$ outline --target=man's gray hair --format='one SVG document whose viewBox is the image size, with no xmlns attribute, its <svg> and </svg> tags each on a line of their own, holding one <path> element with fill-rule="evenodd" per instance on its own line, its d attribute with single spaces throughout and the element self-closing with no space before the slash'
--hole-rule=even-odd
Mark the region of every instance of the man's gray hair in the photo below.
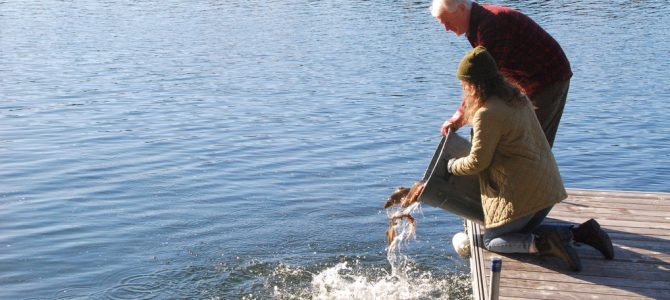
<svg viewBox="0 0 670 300">
<path fill-rule="evenodd" d="M 464 4 L 468 10 L 470 9 L 473 1 L 471 0 L 433 0 L 431 7 L 430 5 L 431 16 L 436 17 L 444 11 L 452 12 L 456 10 L 457 6 L 460 4 Z"/>
</svg>

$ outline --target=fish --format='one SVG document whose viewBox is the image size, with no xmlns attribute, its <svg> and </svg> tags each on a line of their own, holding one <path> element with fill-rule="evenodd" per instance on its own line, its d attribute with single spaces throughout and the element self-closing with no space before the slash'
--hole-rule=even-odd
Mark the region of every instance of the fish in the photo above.
<svg viewBox="0 0 670 300">
<path fill-rule="evenodd" d="M 417 201 L 421 194 L 424 188 L 425 184 L 425 180 L 420 180 L 413 184 L 411 188 L 407 188 L 402 186 L 397 187 L 388 198 L 384 205 L 384 210 L 396 205 L 400 205 L 403 209 L 409 206 L 413 203 Z"/>
<path fill-rule="evenodd" d="M 394 212 L 388 212 L 389 220 L 389 224 L 386 233 L 387 244 L 389 247 L 389 251 L 397 247 L 397 243 L 393 242 L 398 238 L 408 240 L 411 236 L 415 235 L 416 227 L 416 219 L 409 213 L 417 208 L 418 204 L 415 204 L 423 191 L 425 184 L 425 180 L 419 180 L 409 188 L 402 186 L 397 187 L 388 198 L 384 205 L 384 209 L 389 209 L 399 204 L 400 208 Z M 399 226 L 403 220 L 406 220 L 405 226 Z M 402 227 L 402 232 L 398 232 L 398 227 Z"/>
<path fill-rule="evenodd" d="M 398 186 L 392 193 L 388 198 L 385 204 L 384 205 L 384 209 L 387 209 L 393 206 L 401 204 L 404 198 L 409 194 L 410 190 L 410 189 L 403 186 Z"/>
<path fill-rule="evenodd" d="M 395 228 L 396 223 L 392 222 L 389 222 L 389 225 L 386 232 L 387 244 L 388 245 L 390 246 L 397 234 Z"/>
<path fill-rule="evenodd" d="M 409 224 L 409 231 L 405 237 L 408 238 L 413 235 L 414 235 L 416 226 L 416 220 L 410 213 L 398 211 L 389 218 L 389 225 L 386 232 L 387 241 L 387 245 L 391 245 L 395 239 L 398 235 L 396 230 L 396 226 L 399 220 L 406 219 Z"/>
<path fill-rule="evenodd" d="M 425 182 L 424 180 L 420 180 L 413 184 L 408 193 L 408 195 L 403 198 L 401 202 L 401 206 L 402 208 L 406 208 L 408 207 L 417 201 L 423 191 L 423 190 L 425 186 Z"/>
</svg>

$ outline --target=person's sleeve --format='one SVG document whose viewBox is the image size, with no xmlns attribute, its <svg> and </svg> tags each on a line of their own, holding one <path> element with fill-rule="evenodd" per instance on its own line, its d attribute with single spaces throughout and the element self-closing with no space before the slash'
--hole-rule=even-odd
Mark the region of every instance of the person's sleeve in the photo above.
<svg viewBox="0 0 670 300">
<path fill-rule="evenodd" d="M 466 100 L 462 100 L 462 101 L 456 112 L 447 121 L 459 127 L 463 127 L 465 122 L 464 113 L 464 101 Z"/>
<path fill-rule="evenodd" d="M 473 128 L 472 147 L 468 156 L 455 160 L 452 165 L 450 171 L 455 175 L 473 175 L 481 172 L 490 166 L 501 135 L 501 125 L 492 111 L 485 109 L 480 109 L 474 116 L 472 124 Z"/>
</svg>

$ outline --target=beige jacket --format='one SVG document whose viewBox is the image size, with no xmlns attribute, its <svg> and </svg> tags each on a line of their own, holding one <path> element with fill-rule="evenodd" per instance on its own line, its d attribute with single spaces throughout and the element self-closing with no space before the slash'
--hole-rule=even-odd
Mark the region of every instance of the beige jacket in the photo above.
<svg viewBox="0 0 670 300">
<path fill-rule="evenodd" d="M 525 215 L 536 212 L 562 201 L 567 195 L 554 157 L 529 100 L 525 106 L 510 107 L 498 98 L 490 98 L 475 114 L 471 121 L 473 129 L 472 147 L 469 155 L 454 161 L 451 167 L 451 172 L 456 175 L 468 175 L 479 174 L 480 186 L 486 229 L 503 225 Z"/>
</svg>

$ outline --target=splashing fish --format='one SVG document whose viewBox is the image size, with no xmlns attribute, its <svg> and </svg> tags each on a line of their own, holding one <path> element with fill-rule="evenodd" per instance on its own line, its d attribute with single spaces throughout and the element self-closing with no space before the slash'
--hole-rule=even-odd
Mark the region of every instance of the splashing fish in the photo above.
<svg viewBox="0 0 670 300">
<path fill-rule="evenodd" d="M 389 251 L 391 251 L 397 247 L 398 241 L 407 240 L 413 236 L 415 236 L 416 228 L 416 220 L 411 214 L 418 206 L 417 201 L 423 190 L 425 183 L 423 180 L 418 181 L 409 189 L 402 186 L 398 187 L 394 191 L 389 197 L 384 205 L 384 209 L 388 209 L 399 204 L 402 208 L 391 213 L 387 212 L 389 219 L 389 225 L 386 232 L 387 243 Z"/>
<path fill-rule="evenodd" d="M 393 206 L 397 205 L 401 205 L 402 208 L 405 208 L 417 201 L 422 192 L 425 185 L 425 180 L 418 180 L 410 189 L 403 186 L 397 187 L 394 191 L 389 197 L 384 205 L 384 209 L 387 209 Z"/>
<path fill-rule="evenodd" d="M 390 217 L 389 225 L 386 232 L 387 240 L 387 245 L 391 245 L 398 234 L 396 230 L 397 225 L 399 225 L 399 220 L 403 219 L 407 219 L 409 224 L 410 228 L 407 238 L 415 234 L 416 224 L 416 219 L 409 213 L 404 213 L 401 211 L 397 211 L 394 215 Z"/>
</svg>

